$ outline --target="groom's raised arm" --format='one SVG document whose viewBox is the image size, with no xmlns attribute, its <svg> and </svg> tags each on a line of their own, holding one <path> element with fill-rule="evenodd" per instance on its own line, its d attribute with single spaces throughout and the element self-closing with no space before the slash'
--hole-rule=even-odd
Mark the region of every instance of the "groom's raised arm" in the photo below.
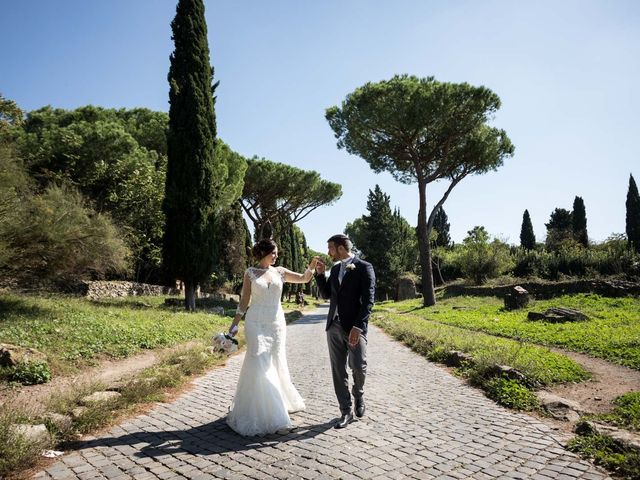
<svg viewBox="0 0 640 480">
<path fill-rule="evenodd" d="M 320 296 L 324 299 L 329 299 L 331 295 L 331 289 L 325 273 L 317 273 L 314 275 Z"/>
</svg>

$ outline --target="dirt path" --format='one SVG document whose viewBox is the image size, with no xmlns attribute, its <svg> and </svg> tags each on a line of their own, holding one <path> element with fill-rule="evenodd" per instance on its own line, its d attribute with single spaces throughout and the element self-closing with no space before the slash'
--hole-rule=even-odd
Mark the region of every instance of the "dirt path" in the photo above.
<svg viewBox="0 0 640 480">
<path fill-rule="evenodd" d="M 640 371 L 635 370 L 583 354 L 556 348 L 549 348 L 554 352 L 562 354 L 577 362 L 592 374 L 593 378 L 589 381 L 554 386 L 548 390 L 564 398 L 576 401 L 587 411 L 593 413 L 602 413 L 608 411 L 613 407 L 612 400 L 618 396 L 631 391 L 640 391 Z"/>
</svg>

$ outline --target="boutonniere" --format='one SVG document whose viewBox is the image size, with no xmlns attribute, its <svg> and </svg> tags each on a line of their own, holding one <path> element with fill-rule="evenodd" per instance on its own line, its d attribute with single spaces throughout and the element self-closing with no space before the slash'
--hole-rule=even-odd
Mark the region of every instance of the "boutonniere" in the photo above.
<svg viewBox="0 0 640 480">
<path fill-rule="evenodd" d="M 356 265 L 352 263 L 348 264 L 345 268 L 349 271 L 355 270 L 356 269 Z"/>
</svg>

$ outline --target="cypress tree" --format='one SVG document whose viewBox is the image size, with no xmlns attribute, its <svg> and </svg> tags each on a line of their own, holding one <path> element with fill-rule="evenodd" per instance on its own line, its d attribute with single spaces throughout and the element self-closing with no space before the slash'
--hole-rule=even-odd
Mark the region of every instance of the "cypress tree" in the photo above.
<svg viewBox="0 0 640 480">
<path fill-rule="evenodd" d="M 626 202 L 626 233 L 629 245 L 631 248 L 640 253 L 640 197 L 636 183 L 632 175 L 630 175 L 629 184 Z"/>
<path fill-rule="evenodd" d="M 526 249 L 530 250 L 534 249 L 536 244 L 536 240 L 530 216 L 529 212 L 525 209 L 523 217 L 520 236 L 521 246 Z"/>
<path fill-rule="evenodd" d="M 549 249 L 555 251 L 565 242 L 573 238 L 572 223 L 572 212 L 562 208 L 557 208 L 551 213 L 549 223 L 544 224 L 547 228 L 547 233 L 546 244 Z"/>
<path fill-rule="evenodd" d="M 268 222 L 272 229 L 272 238 L 278 247 L 278 257 L 277 264 L 290 270 L 295 270 L 295 255 L 292 248 L 293 242 L 291 236 L 292 232 L 291 225 L 291 221 L 287 218 L 279 217 L 274 220 L 274 223 Z M 283 287 L 283 297 L 289 295 L 294 289 L 295 284 L 285 283 Z"/>
<path fill-rule="evenodd" d="M 170 58 L 170 67 L 168 78 L 170 86 L 169 99 L 170 103 L 167 142 L 168 163 L 163 206 L 166 224 L 163 247 L 163 260 L 167 272 L 175 278 L 183 280 L 185 287 L 185 305 L 187 310 L 195 310 L 195 293 L 197 285 L 208 277 L 215 267 L 214 240 L 214 218 L 216 211 L 216 191 L 221 181 L 225 181 L 226 166 L 215 158 L 216 124 L 214 105 L 213 69 L 210 62 L 203 0 L 179 0 L 175 17 L 171 24 L 175 49 Z"/>
<path fill-rule="evenodd" d="M 227 280 L 236 282 L 241 281 L 245 270 L 248 264 L 246 238 L 247 232 L 245 231 L 246 225 L 242 215 L 242 209 L 239 201 L 236 201 L 221 214 L 216 217 L 216 239 L 215 243 L 216 265 L 215 271 L 219 279 L 219 285 Z"/>
<path fill-rule="evenodd" d="M 585 205 L 583 200 L 580 196 L 576 196 L 573 203 L 572 220 L 572 230 L 574 239 L 587 248 L 588 245 L 587 222 Z"/>
<path fill-rule="evenodd" d="M 433 227 L 437 232 L 437 236 L 434 242 L 434 247 L 449 247 L 451 243 L 450 232 L 450 225 L 446 214 L 443 207 L 440 207 L 435 216 L 434 220 Z"/>
<path fill-rule="evenodd" d="M 374 267 L 376 271 L 376 293 L 382 300 L 387 298 L 394 293 L 395 279 L 392 272 L 393 266 L 392 252 L 394 225 L 393 213 L 390 206 L 390 196 L 385 194 L 377 184 L 373 191 L 369 191 L 367 202 L 368 215 L 362 216 L 365 228 L 363 232 L 366 243 L 359 246 L 364 256 Z"/>
</svg>

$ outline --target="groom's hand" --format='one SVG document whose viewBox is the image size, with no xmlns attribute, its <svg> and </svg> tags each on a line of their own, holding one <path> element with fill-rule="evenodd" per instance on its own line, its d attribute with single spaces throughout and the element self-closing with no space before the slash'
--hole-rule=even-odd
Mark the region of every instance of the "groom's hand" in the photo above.
<svg viewBox="0 0 640 480">
<path fill-rule="evenodd" d="M 353 347 L 357 346 L 360 340 L 360 330 L 353 327 L 350 331 L 348 341 L 350 346 Z"/>
</svg>

